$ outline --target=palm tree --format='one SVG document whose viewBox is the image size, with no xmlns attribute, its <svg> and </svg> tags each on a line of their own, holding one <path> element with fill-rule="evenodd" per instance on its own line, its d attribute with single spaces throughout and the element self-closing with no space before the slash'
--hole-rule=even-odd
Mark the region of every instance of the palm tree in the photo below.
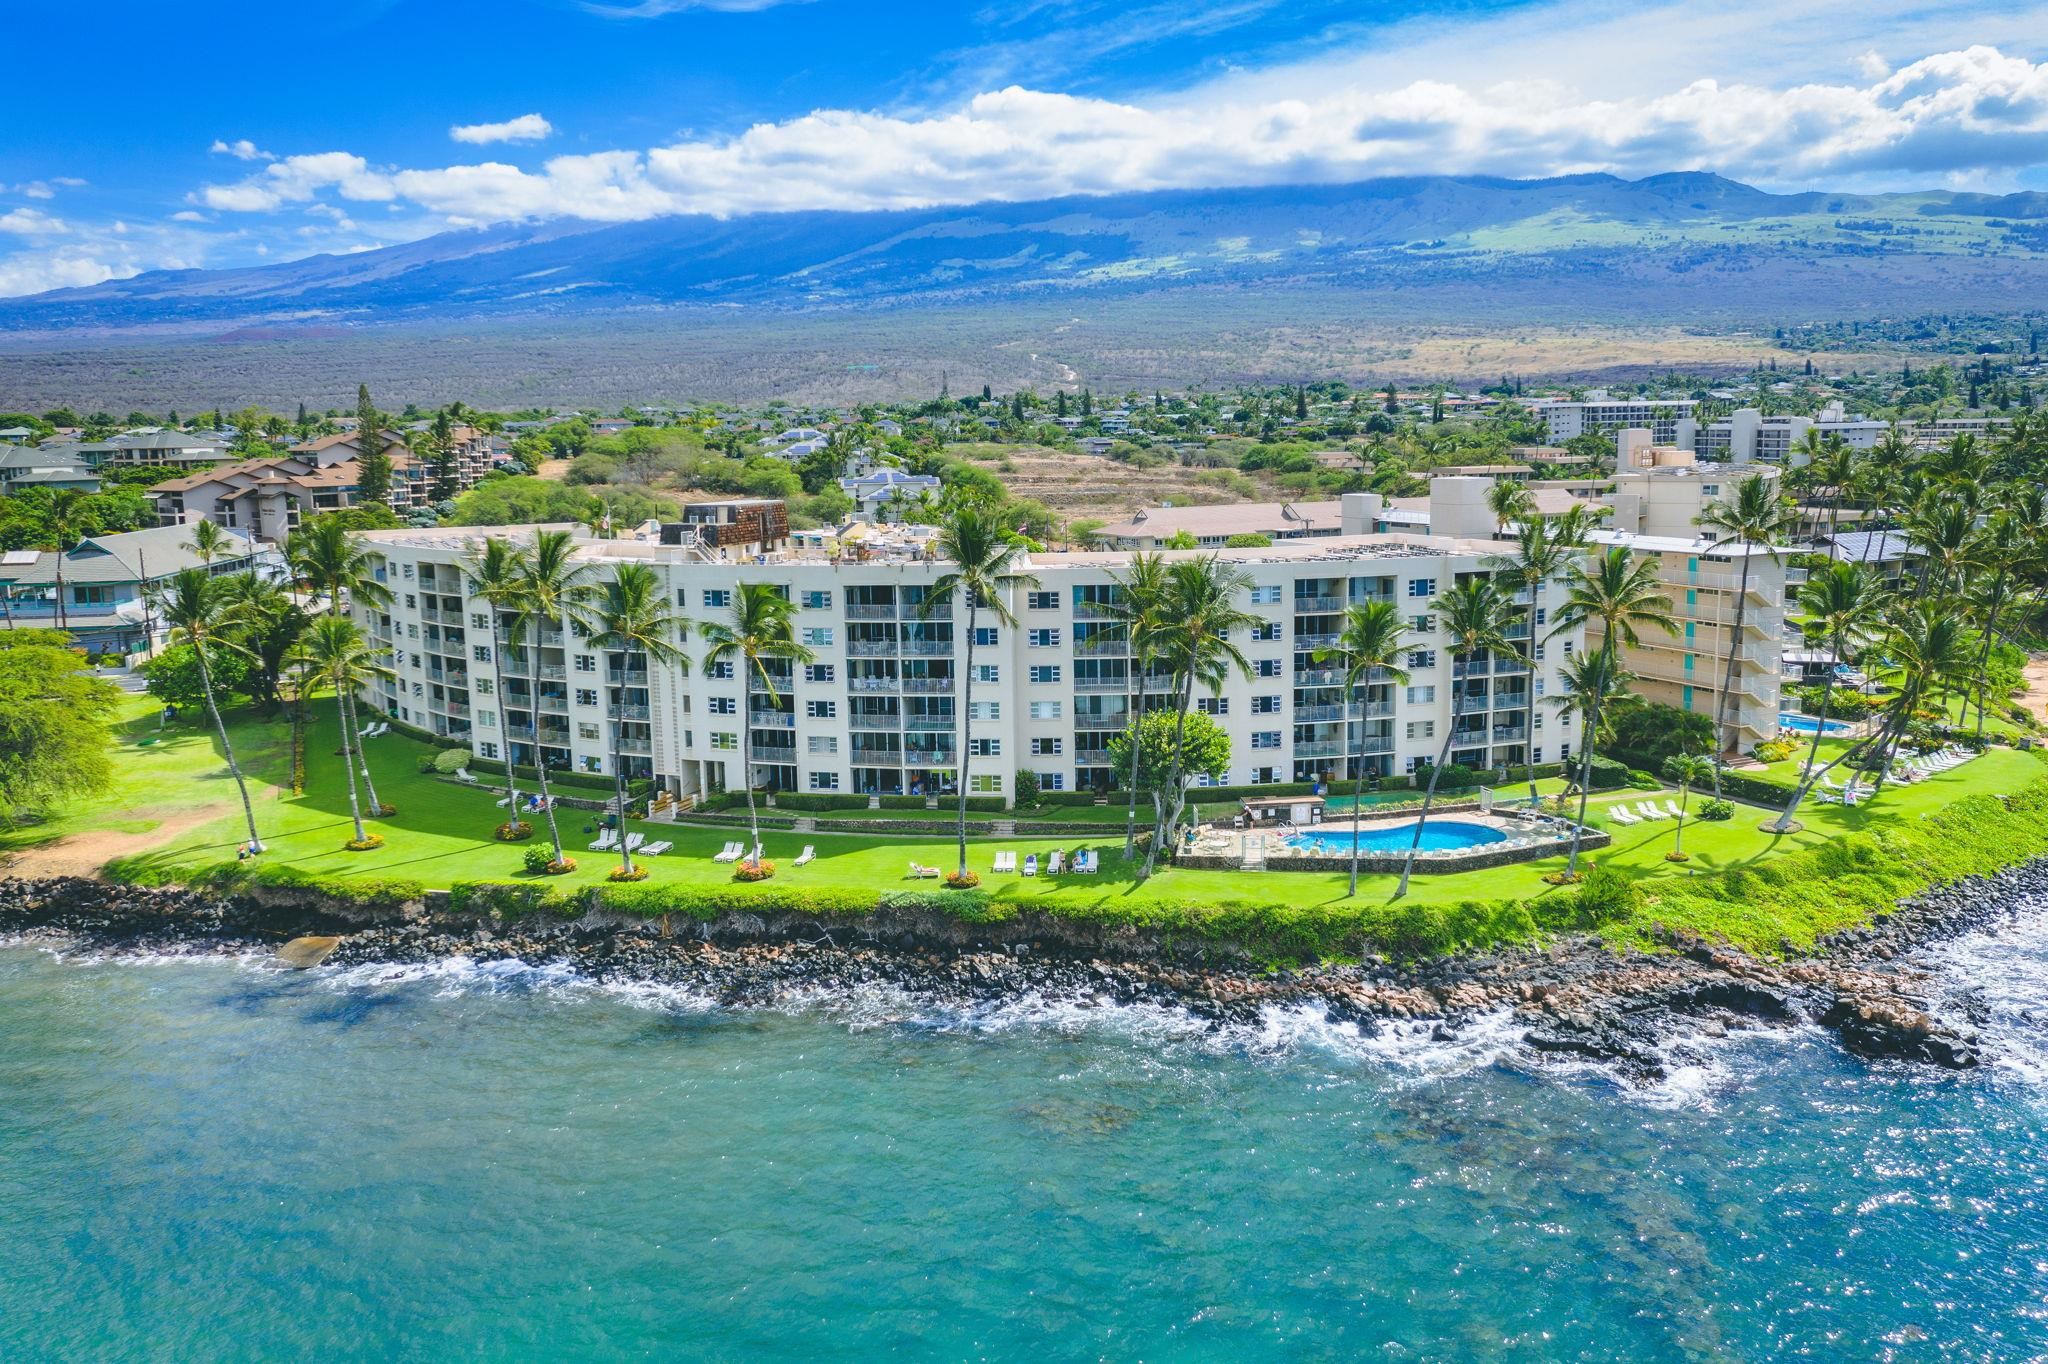
<svg viewBox="0 0 2048 1364">
<path fill-rule="evenodd" d="M 66 629 L 68 618 L 65 597 L 64 567 L 67 550 L 75 546 L 92 520 L 87 494 L 78 488 L 60 488 L 55 491 L 44 518 L 55 541 L 54 578 L 56 597 L 56 622 L 58 630 Z"/>
<path fill-rule="evenodd" d="M 688 658 L 674 641 L 688 629 L 688 621 L 671 609 L 660 576 L 643 564 L 621 563 L 612 578 L 589 593 L 587 605 L 594 630 L 589 642 L 596 649 L 620 652 L 628 666 L 635 657 L 664 664 L 676 664 L 687 672 Z M 613 691 L 619 698 L 613 720 L 614 743 L 612 759 L 616 807 L 618 811 L 622 873 L 629 878 L 635 873 L 626 837 L 626 790 L 622 741 L 625 687 L 623 683 Z"/>
<path fill-rule="evenodd" d="M 375 576 L 380 557 L 354 540 L 338 518 L 316 517 L 287 536 L 284 553 L 294 578 L 328 597 L 330 610 L 340 611 L 353 604 L 383 605 L 392 601 L 392 590 Z"/>
<path fill-rule="evenodd" d="M 1738 546 L 1742 553 L 1735 611 L 1715 716 L 1715 795 L 1720 796 L 1720 772 L 1724 754 L 1732 743 L 1726 733 L 1729 704 L 1732 699 L 1747 608 L 1747 591 L 1755 551 L 1762 550 L 1776 562 L 1781 552 L 1779 546 L 1791 533 L 1793 518 L 1790 508 L 1766 476 L 1756 473 L 1738 483 L 1735 498 L 1714 503 L 1698 516 L 1695 523 L 1715 537 L 1710 549 L 1718 551 Z"/>
<path fill-rule="evenodd" d="M 191 537 L 180 546 L 200 559 L 202 565 L 209 566 L 214 559 L 229 552 L 229 538 L 217 523 L 202 519 L 191 524 Z"/>
<path fill-rule="evenodd" d="M 1942 593 L 1959 590 L 1969 563 L 1977 521 L 1977 508 L 1960 492 L 1928 493 L 1906 517 L 1905 529 L 1921 556 L 1919 583 L 1921 590 Z"/>
<path fill-rule="evenodd" d="M 1877 775 L 1873 794 L 1880 790 L 1889 771 L 1891 758 L 1915 714 L 1938 691 L 1944 691 L 1967 675 L 1971 664 L 1967 624 L 1946 603 L 1922 600 L 1914 603 L 1895 617 L 1883 643 L 1883 651 L 1893 667 L 1896 691 L 1877 739 Z"/>
<path fill-rule="evenodd" d="M 1809 635 L 1824 639 L 1834 661 L 1823 684 L 1823 695 L 1806 762 L 1792 800 L 1773 826 L 1779 832 L 1788 831 L 1799 805 L 1825 770 L 1816 773 L 1815 765 L 1830 706 L 1836 667 L 1846 662 L 1852 653 L 1867 644 L 1880 625 L 1888 597 L 1879 578 L 1861 564 L 1834 560 L 1826 568 L 1816 572 L 1801 589 L 1798 600 Z"/>
<path fill-rule="evenodd" d="M 1383 681 L 1403 686 L 1409 679 L 1409 674 L 1397 666 L 1407 628 L 1398 606 L 1390 601 L 1373 601 L 1349 605 L 1337 642 L 1333 647 L 1316 651 L 1313 657 L 1318 664 L 1333 658 L 1340 661 L 1345 674 L 1344 695 L 1349 701 L 1370 684 Z M 1366 765 L 1362 754 L 1353 757 L 1355 782 L 1349 896 L 1357 895 L 1361 853 L 1361 831 Z"/>
<path fill-rule="evenodd" d="M 1124 575 L 1110 574 L 1118 594 L 1109 611 L 1125 628 L 1130 650 L 1133 692 L 1130 704 L 1131 744 L 1125 858 L 1128 862 L 1135 852 L 1135 825 L 1140 749 L 1137 730 L 1143 718 L 1147 673 L 1156 657 L 1170 585 L 1169 569 L 1160 554 L 1135 552 Z"/>
<path fill-rule="evenodd" d="M 1016 628 L 1017 620 L 1004 598 L 1007 589 L 1018 583 L 1034 587 L 1038 580 L 1018 567 L 1023 550 L 1004 530 L 993 511 L 971 504 L 956 508 L 935 539 L 936 550 L 954 566 L 935 580 L 920 606 L 920 617 L 927 615 L 941 602 L 960 594 L 965 606 L 966 641 L 962 715 L 958 717 L 959 744 L 957 754 L 958 879 L 964 880 L 968 874 L 966 823 L 976 628 L 980 610 L 986 609 L 1005 628 Z"/>
<path fill-rule="evenodd" d="M 756 678 L 770 700 L 779 705 L 779 697 L 766 662 L 771 659 L 805 664 L 814 660 L 814 651 L 796 641 L 792 627 L 794 605 L 771 584 L 741 583 L 731 606 L 729 620 L 706 622 L 701 629 L 708 644 L 702 663 L 710 670 L 722 663 L 735 663 L 743 688 Z M 742 713 L 742 780 L 746 790 L 752 843 L 749 858 L 758 863 L 761 851 L 751 760 L 751 716 Z"/>
<path fill-rule="evenodd" d="M 1470 577 L 1435 598 L 1430 604 L 1446 637 L 1446 652 L 1456 661 L 1480 653 L 1513 652 L 1507 632 L 1517 611 L 1515 605 L 1488 577 Z M 1428 814 L 1455 738 L 1456 709 L 1452 705 L 1436 762 L 1432 766 L 1425 796 L 1404 863 L 1396 897 L 1406 894 Z"/>
<path fill-rule="evenodd" d="M 302 645 L 308 664 L 333 686 L 340 725 L 354 833 L 353 846 L 362 847 L 370 842 L 363 820 L 356 779 L 357 764 L 367 780 L 369 768 L 356 725 L 352 697 L 376 677 L 389 675 L 390 669 L 376 661 L 390 651 L 374 645 L 350 617 L 328 613 L 311 622 Z M 369 792 L 373 813 L 382 813 L 373 788 Z"/>
<path fill-rule="evenodd" d="M 540 745 L 538 700 L 541 632 L 550 627 L 567 631 L 580 617 L 580 598 L 592 569 L 575 561 L 576 541 L 567 531 L 536 531 L 530 548 L 521 556 L 515 592 L 516 612 L 534 632 L 534 646 L 528 651 L 529 713 L 533 718 L 532 725 L 536 784 L 547 821 L 556 867 L 565 862 L 558 824 L 547 782 L 547 765 Z"/>
<path fill-rule="evenodd" d="M 151 585 L 152 607 L 173 630 L 173 639 L 193 644 L 207 710 L 220 739 L 225 760 L 236 783 L 245 814 L 250 852 L 261 852 L 263 848 L 254 819 L 252 799 L 215 699 L 207 657 L 208 647 L 234 647 L 219 635 L 226 607 L 226 585 L 201 569 L 189 568 Z"/>
<path fill-rule="evenodd" d="M 1637 561 L 1629 550 L 1617 545 L 1587 562 L 1575 562 L 1569 570 L 1565 603 L 1555 615 L 1552 636 L 1596 624 L 1602 627 L 1603 643 L 1596 653 L 1598 665 L 1593 674 L 1585 717 L 1586 743 L 1581 753 L 1580 798 L 1566 874 L 1575 877 L 1590 780 L 1590 765 L 1602 710 L 1609 693 L 1607 670 L 1618 669 L 1620 646 L 1637 647 L 1641 628 L 1653 626 L 1674 635 L 1679 629 L 1658 579 L 1656 566 L 1648 559 Z"/>
<path fill-rule="evenodd" d="M 1160 654 L 1167 662 L 1178 704 L 1171 753 L 1168 801 L 1160 811 L 1142 873 L 1150 876 L 1162 845 L 1174 838 L 1185 807 L 1185 724 L 1198 682 L 1213 694 L 1219 691 L 1232 668 L 1249 678 L 1252 664 L 1229 636 L 1262 623 L 1259 616 L 1235 604 L 1253 585 L 1246 570 L 1225 564 L 1213 554 L 1174 563 L 1169 570 L 1170 593 L 1165 626 L 1160 635 Z"/>
<path fill-rule="evenodd" d="M 1596 722 L 1611 730 L 1612 715 L 1637 700 L 1631 689 L 1639 677 L 1621 667 L 1613 652 L 1604 645 L 1581 651 L 1560 664 L 1558 671 L 1560 691 L 1545 700 L 1560 711 L 1560 718 L 1568 722 L 1575 715 L 1579 722 L 1579 737 L 1582 753 L 1595 749 L 1601 736 L 1592 728 Z"/>
<path fill-rule="evenodd" d="M 1689 753 L 1678 753 L 1666 758 L 1662 768 L 1662 776 L 1678 784 L 1681 794 L 1672 860 L 1681 861 L 1685 859 L 1682 844 L 1683 829 L 1689 804 L 1689 793 L 1692 786 L 1711 779 L 1713 774 L 1712 762 L 1700 755 Z"/>
<path fill-rule="evenodd" d="M 1975 736 L 1981 743 L 1985 724 L 1989 662 L 1996 641 L 1999 619 L 2009 603 L 2017 576 L 2030 557 L 2032 548 L 2026 524 L 2009 510 L 2002 508 L 1994 512 L 1972 538 L 1968 552 L 1968 563 L 1980 573 L 1979 581 L 1968 591 L 1966 604 L 1984 636 L 1975 676 L 1978 716 Z M 1989 572 L 1988 581 L 1980 575 Z"/>
<path fill-rule="evenodd" d="M 1514 479 L 1500 478 L 1492 482 L 1488 488 L 1486 498 L 1489 509 L 1493 512 L 1498 530 L 1505 533 L 1511 525 L 1528 523 L 1534 519 L 1535 508 L 1533 496 L 1525 485 Z"/>
<path fill-rule="evenodd" d="M 1530 626 L 1530 645 L 1521 655 L 1526 662 L 1525 685 L 1533 703 L 1535 675 L 1534 648 L 1537 599 L 1545 583 L 1560 578 L 1584 552 L 1594 520 L 1582 505 L 1575 505 L 1556 518 L 1529 518 L 1520 522 L 1512 553 L 1490 559 L 1486 567 L 1515 581 L 1528 599 L 1520 611 Z M 1531 809 L 1539 803 L 1535 773 L 1535 746 L 1525 743 L 1526 768 Z"/>
<path fill-rule="evenodd" d="M 517 830 L 518 816 L 517 764 L 511 747 L 512 733 L 504 688 L 505 676 L 503 662 L 505 651 L 516 646 L 523 632 L 523 618 L 519 613 L 520 587 L 523 577 L 524 551 L 509 541 L 492 535 L 463 558 L 462 566 L 471 596 L 484 601 L 490 618 L 492 685 L 498 700 L 498 711 L 505 740 L 504 750 L 508 817 L 507 833 Z M 528 697 L 529 708 L 536 704 L 536 698 Z"/>
</svg>

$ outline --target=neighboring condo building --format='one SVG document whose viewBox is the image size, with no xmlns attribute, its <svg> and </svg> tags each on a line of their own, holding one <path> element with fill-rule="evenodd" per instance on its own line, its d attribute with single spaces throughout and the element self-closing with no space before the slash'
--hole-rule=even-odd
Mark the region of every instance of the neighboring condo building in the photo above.
<svg viewBox="0 0 2048 1364">
<path fill-rule="evenodd" d="M 739 786 L 742 726 L 751 731 L 755 782 L 778 789 L 886 794 L 952 790 L 961 742 L 971 746 L 970 791 L 1014 798 L 1017 771 L 1031 770 L 1047 790 L 1119 785 L 1108 744 L 1127 725 L 1135 684 L 1126 639 L 1111 610 L 1128 553 L 1031 553 L 1017 567 L 1037 581 L 1009 589 L 1016 628 L 979 616 L 971 715 L 967 715 L 965 613 L 955 601 L 924 605 L 947 565 L 924 541 L 863 536 L 828 548 L 709 544 L 669 526 L 627 540 L 580 539 L 579 558 L 598 573 L 625 561 L 654 567 L 679 612 L 698 622 L 724 617 L 741 583 L 771 583 L 795 602 L 795 633 L 817 660 L 777 671 L 774 696 L 730 667 L 705 668 L 700 631 L 690 632 L 687 670 L 590 648 L 575 629 L 545 628 L 536 644 L 498 656 L 488 611 L 470 593 L 461 564 L 487 532 L 452 528 L 365 532 L 394 600 L 385 608 L 355 607 L 373 636 L 393 650 L 394 676 L 369 697 L 398 720 L 466 740 L 479 755 L 531 763 L 535 736 L 549 766 L 609 773 L 621 738 L 627 768 L 681 796 Z M 1219 553 L 1253 581 L 1241 604 L 1263 622 L 1238 644 L 1254 667 L 1250 679 L 1233 673 L 1219 696 L 1197 693 L 1196 704 L 1232 735 L 1232 785 L 1405 773 L 1435 757 L 1448 730 L 1453 761 L 1480 769 L 1569 758 L 1575 735 L 1546 699 L 1558 693 L 1557 667 L 1580 645 L 1579 634 L 1542 639 L 1563 590 L 1552 583 L 1537 597 L 1534 677 L 1522 659 L 1451 658 L 1428 604 L 1462 577 L 1489 571 L 1495 543 L 1404 534 L 1343 536 Z M 1347 696 L 1338 662 L 1315 656 L 1335 642 L 1349 603 L 1396 601 L 1411 620 L 1405 685 L 1379 680 Z M 1167 706 L 1163 677 L 1147 681 L 1147 709 Z"/>
<path fill-rule="evenodd" d="M 1657 442 L 1690 449 L 1702 460 L 1740 464 L 1763 463 L 1796 467 L 1807 463 L 1803 450 L 1809 431 L 1824 439 L 1835 438 L 1854 450 L 1874 449 L 1890 427 L 1887 422 L 1847 413 L 1838 401 L 1827 405 L 1814 417 L 1790 415 L 1763 415 L 1758 409 L 1746 408 L 1699 428 L 1692 441 Z"/>
<path fill-rule="evenodd" d="M 1648 428 L 1657 443 L 1667 445 L 1691 445 L 1691 432 L 1697 428 L 1695 414 L 1698 404 L 1693 399 L 1614 399 L 1591 395 L 1587 400 L 1537 399 L 1528 404 L 1531 415 L 1545 423 L 1545 445 L 1558 446 L 1579 435 L 1630 428 Z"/>
</svg>

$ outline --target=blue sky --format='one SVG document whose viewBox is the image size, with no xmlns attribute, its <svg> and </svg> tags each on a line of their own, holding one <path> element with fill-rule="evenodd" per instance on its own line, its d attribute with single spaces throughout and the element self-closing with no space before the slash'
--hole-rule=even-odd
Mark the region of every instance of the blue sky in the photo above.
<svg viewBox="0 0 2048 1364">
<path fill-rule="evenodd" d="M 1341 180 L 1429 172 L 1517 175 L 1710 169 L 1774 188 L 2048 188 L 2048 0 L 2000 8 L 1941 0 L 1780 0 L 1767 6 L 1728 0 L 1639 5 L 1490 0 L 1452 6 L 1307 0 L 1033 0 L 895 3 L 873 0 L 331 0 L 311 5 L 94 2 L 18 7 L 8 20 L 10 46 L 58 64 L 9 94 L 0 144 L 0 294 L 17 294 L 164 267 L 231 266 L 372 247 L 466 225 L 554 217 L 631 220 L 665 213 L 880 207 L 1183 186 Z"/>
</svg>

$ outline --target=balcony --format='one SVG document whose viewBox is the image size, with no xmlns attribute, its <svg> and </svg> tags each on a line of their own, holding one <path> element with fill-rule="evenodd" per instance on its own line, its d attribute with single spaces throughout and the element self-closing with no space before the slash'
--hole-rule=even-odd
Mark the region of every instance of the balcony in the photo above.
<svg viewBox="0 0 2048 1364">
<path fill-rule="evenodd" d="M 452 718 L 468 720 L 471 716 L 471 710 L 468 705 L 457 702 L 447 702 L 443 707 L 446 714 Z"/>
<path fill-rule="evenodd" d="M 652 756 L 652 742 L 650 738 L 642 737 L 622 737 L 613 740 L 613 749 L 622 754 Z M 759 749 L 755 756 L 759 755 Z"/>
<path fill-rule="evenodd" d="M 901 652 L 906 656 L 927 657 L 950 656 L 955 648 L 951 640 L 915 639 L 907 639 L 903 642 Z"/>
<path fill-rule="evenodd" d="M 1390 701 L 1360 703 L 1354 707 L 1355 712 L 1362 718 L 1370 719 L 1391 717 L 1395 712 L 1395 705 Z"/>
<path fill-rule="evenodd" d="M 868 694 L 885 693 L 894 694 L 899 688 L 900 684 L 898 678 L 886 677 L 848 678 L 848 688 L 851 692 Z"/>
<path fill-rule="evenodd" d="M 901 684 L 903 692 L 921 694 L 950 693 L 954 688 L 954 682 L 951 677 L 904 678 Z"/>
<path fill-rule="evenodd" d="M 1320 740 L 1308 742 L 1298 742 L 1293 745 L 1294 756 L 1298 758 L 1333 757 L 1344 755 L 1348 750 L 1348 743 L 1343 740 Z"/>
<path fill-rule="evenodd" d="M 1356 707 L 1336 704 L 1322 704 L 1320 705 L 1297 706 L 1294 711 L 1294 718 L 1297 722 L 1306 723 L 1341 720 L 1351 718 L 1356 712 Z"/>
<path fill-rule="evenodd" d="M 1113 731 L 1120 732 L 1128 728 L 1128 717 L 1122 714 L 1112 715 L 1087 715 L 1077 714 L 1074 718 L 1075 729 L 1091 731 Z"/>
<path fill-rule="evenodd" d="M 894 620 L 897 607 L 891 603 L 848 603 L 844 609 L 845 618 L 849 620 L 876 621 Z"/>
<path fill-rule="evenodd" d="M 1372 755 L 1393 753 L 1395 746 L 1395 741 L 1391 735 L 1374 735 L 1361 738 L 1355 744 L 1352 751 L 1360 755 Z"/>
<path fill-rule="evenodd" d="M 1117 608 L 1107 603 L 1092 601 L 1076 602 L 1073 608 L 1073 619 L 1080 622 L 1103 621 L 1112 621 L 1118 618 Z"/>
<path fill-rule="evenodd" d="M 543 647 L 562 647 L 564 640 L 563 630 L 555 627 L 542 627 L 538 632 L 538 643 Z"/>
<path fill-rule="evenodd" d="M 554 665 L 542 664 L 537 671 L 538 679 L 550 681 L 565 681 L 567 675 L 565 667 L 561 665 Z M 535 675 L 534 671 L 530 669 L 522 670 L 529 676 Z"/>
<path fill-rule="evenodd" d="M 1344 676 L 1342 670 L 1329 668 L 1297 668 L 1294 674 L 1294 685 L 1301 686 L 1334 685 L 1343 682 Z"/>
<path fill-rule="evenodd" d="M 1312 653 L 1336 648 L 1341 640 L 1338 634 L 1297 634 L 1295 641 L 1295 652 Z"/>
<path fill-rule="evenodd" d="M 901 717 L 893 714 L 873 714 L 855 713 L 849 717 L 850 727 L 856 731 L 881 731 L 894 732 L 901 728 Z"/>
<path fill-rule="evenodd" d="M 914 620 L 925 621 L 950 621 L 954 616 L 951 602 L 940 602 L 932 605 L 928 611 L 920 611 L 918 604 L 904 603 L 899 606 L 899 618 L 908 621 Z"/>
<path fill-rule="evenodd" d="M 623 705 L 615 708 L 615 714 L 619 719 L 637 721 L 647 721 L 651 719 L 650 707 L 643 705 Z"/>
<path fill-rule="evenodd" d="M 607 682 L 614 685 L 638 687 L 647 687 L 649 680 L 649 673 L 644 669 L 630 669 L 608 668 L 605 673 Z"/>
<path fill-rule="evenodd" d="M 544 713 L 566 714 L 568 709 L 568 699 L 566 695 L 554 695 L 542 694 L 538 699 L 537 709 Z"/>
<path fill-rule="evenodd" d="M 749 726 L 756 729 L 767 728 L 794 729 L 795 717 L 792 712 L 757 710 L 749 712 L 748 717 Z"/>
<path fill-rule="evenodd" d="M 1134 689 L 1128 680 L 1116 678 L 1076 678 L 1073 684 L 1076 693 L 1099 694 L 1121 694 L 1130 692 Z"/>
<path fill-rule="evenodd" d="M 848 641 L 846 648 L 849 656 L 858 658 L 867 657 L 894 657 L 897 652 L 897 646 L 894 640 L 875 640 L 860 639 Z"/>
<path fill-rule="evenodd" d="M 1473 696 L 1469 695 L 1460 695 L 1453 699 L 1453 714 L 1468 714 L 1481 713 L 1491 709 L 1491 698 L 1484 695 Z"/>
<path fill-rule="evenodd" d="M 1344 597 L 1336 595 L 1316 595 L 1314 596 L 1296 596 L 1293 600 L 1293 610 L 1296 615 L 1327 615 L 1340 614 L 1345 610 L 1347 603 Z"/>
<path fill-rule="evenodd" d="M 937 733 L 950 734 L 957 728 L 957 721 L 951 717 L 913 716 L 905 720 L 905 729 L 911 732 L 930 734 Z"/>
</svg>

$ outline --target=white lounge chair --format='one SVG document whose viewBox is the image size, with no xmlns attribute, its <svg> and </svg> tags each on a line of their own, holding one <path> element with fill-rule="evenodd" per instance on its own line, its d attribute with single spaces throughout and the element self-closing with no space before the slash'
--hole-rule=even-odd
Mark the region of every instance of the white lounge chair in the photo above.
<svg viewBox="0 0 2048 1364">
<path fill-rule="evenodd" d="M 645 834 L 634 832 L 627 835 L 625 845 L 628 851 L 636 850 L 646 841 Z"/>
<path fill-rule="evenodd" d="M 643 856 L 656 856 L 666 852 L 673 846 L 672 842 L 663 840 L 645 844 L 637 850 Z"/>
<path fill-rule="evenodd" d="M 458 770 L 452 774 L 457 780 L 466 784 L 479 784 L 479 779 L 471 773 L 465 767 Z M 500 801 L 501 806 L 506 802 Z"/>
<path fill-rule="evenodd" d="M 1037 853 L 1030 853 L 1025 856 L 1021 875 L 1025 877 L 1037 877 L 1039 869 L 1039 861 Z"/>
<path fill-rule="evenodd" d="M 800 853 L 794 860 L 792 865 L 796 867 L 804 866 L 816 859 L 816 851 L 814 845 L 805 845 Z"/>
<path fill-rule="evenodd" d="M 1639 818 L 1633 815 L 1623 806 L 1617 803 L 1609 807 L 1609 815 L 1616 823 L 1626 826 L 1632 826 L 1642 822 Z"/>
<path fill-rule="evenodd" d="M 590 846 L 591 851 L 607 851 L 617 846 L 618 837 L 615 830 L 604 830 Z"/>
<path fill-rule="evenodd" d="M 1677 802 L 1667 798 L 1664 805 L 1665 811 L 1673 818 L 1681 818 L 1683 813 Z"/>
<path fill-rule="evenodd" d="M 999 851 L 994 856 L 992 864 L 992 872 L 997 873 L 1015 872 L 1017 867 L 1017 857 L 1014 851 Z"/>
<path fill-rule="evenodd" d="M 1063 863 L 1064 851 L 1055 849 L 1050 855 L 1049 862 L 1046 870 L 1048 875 L 1061 875 L 1064 869 Z"/>
<path fill-rule="evenodd" d="M 723 848 L 710 859 L 717 863 L 728 863 L 736 861 L 743 849 L 743 845 L 736 841 L 728 841 Z"/>
<path fill-rule="evenodd" d="M 1084 874 L 1097 874 L 1099 870 L 1099 853 L 1093 850 L 1087 850 L 1076 854 L 1076 870 Z"/>
<path fill-rule="evenodd" d="M 1656 821 L 1665 818 L 1664 812 L 1657 807 L 1653 801 L 1645 799 L 1636 802 L 1635 811 L 1647 821 Z"/>
<path fill-rule="evenodd" d="M 939 877 L 941 873 L 939 868 L 921 865 L 912 860 L 909 864 L 908 877 L 915 879 L 931 879 Z"/>
</svg>

